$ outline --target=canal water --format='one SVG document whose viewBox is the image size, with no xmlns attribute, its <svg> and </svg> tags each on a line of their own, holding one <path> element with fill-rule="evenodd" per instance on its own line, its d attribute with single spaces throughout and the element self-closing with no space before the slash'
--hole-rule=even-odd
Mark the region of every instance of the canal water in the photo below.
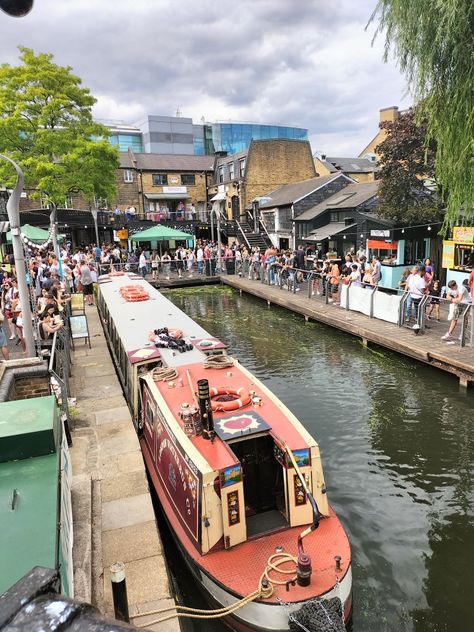
<svg viewBox="0 0 474 632">
<path fill-rule="evenodd" d="M 318 441 L 321 449 L 329 498 L 347 530 L 352 547 L 354 586 L 353 632 L 462 632 L 472 629 L 472 591 L 474 584 L 474 528 L 473 485 L 474 457 L 474 395 L 460 393 L 457 381 L 444 373 L 381 349 L 365 349 L 356 338 L 318 324 L 305 322 L 303 318 L 249 296 L 242 296 L 229 288 L 203 287 L 167 292 L 168 297 L 214 336 L 226 341 L 233 355 L 280 397 Z M 200 600 L 190 588 L 182 598 L 196 604 Z M 205 630 L 224 630 L 217 624 Z"/>
</svg>

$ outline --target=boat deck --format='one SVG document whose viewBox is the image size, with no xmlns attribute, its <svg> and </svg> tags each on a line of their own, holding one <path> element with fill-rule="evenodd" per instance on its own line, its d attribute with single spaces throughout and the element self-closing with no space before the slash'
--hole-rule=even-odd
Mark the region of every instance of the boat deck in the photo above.
<svg viewBox="0 0 474 632">
<path fill-rule="evenodd" d="M 178 414 L 183 402 L 192 403 L 192 396 L 187 377 L 188 371 L 195 391 L 197 391 L 197 380 L 204 377 L 209 381 L 210 387 L 224 387 L 237 389 L 242 387 L 248 391 L 253 390 L 261 399 L 261 405 L 255 407 L 251 404 L 232 412 L 217 412 L 213 414 L 215 428 L 218 435 L 212 443 L 201 436 L 190 437 L 192 442 L 213 469 L 221 469 L 239 462 L 225 442 L 250 434 L 272 430 L 272 434 L 287 444 L 292 451 L 308 447 L 307 437 L 299 431 L 295 420 L 289 419 L 290 412 L 277 405 L 278 400 L 269 396 L 263 386 L 249 374 L 236 362 L 234 366 L 227 369 L 203 369 L 201 363 L 175 367 L 178 371 L 178 377 L 174 379 L 175 388 L 169 388 L 168 382 L 155 382 L 156 386 L 172 411 L 178 424 L 182 427 L 182 422 Z"/>
<path fill-rule="evenodd" d="M 276 553 L 277 547 L 282 547 L 284 553 L 297 557 L 297 539 L 304 527 L 294 527 L 249 540 L 230 549 L 207 554 L 199 559 L 198 563 L 206 572 L 215 577 L 238 596 L 245 596 L 257 588 L 262 574 L 267 566 L 269 558 Z M 350 558 L 350 546 L 341 523 L 332 511 L 329 518 L 321 520 L 319 528 L 307 536 L 303 541 L 305 552 L 311 556 L 313 572 L 310 587 L 291 586 L 287 592 L 285 585 L 274 585 L 274 593 L 268 601 L 274 603 L 280 599 L 286 602 L 296 602 L 306 600 L 314 596 L 323 594 L 333 588 L 337 578 L 341 579 L 347 571 Z M 271 571 L 269 578 L 285 582 L 293 576 L 292 574 L 284 575 Z M 341 571 L 336 571 L 334 554 L 341 556 Z M 294 570 L 294 563 L 286 562 L 280 567 L 284 570 Z"/>
</svg>

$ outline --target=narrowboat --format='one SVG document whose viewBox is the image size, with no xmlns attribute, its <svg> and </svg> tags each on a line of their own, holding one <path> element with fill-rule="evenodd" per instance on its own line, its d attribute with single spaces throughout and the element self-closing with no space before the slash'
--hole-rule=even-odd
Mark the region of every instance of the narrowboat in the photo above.
<svg viewBox="0 0 474 632">
<path fill-rule="evenodd" d="M 226 344 L 208 333 L 148 283 L 134 274 L 116 274 L 99 277 L 98 304 L 105 332 L 139 437 L 146 466 L 165 516 L 184 559 L 205 592 L 209 603 L 225 615 L 225 622 L 234 630 L 266 630 L 277 632 L 290 629 L 290 619 L 308 602 L 321 607 L 339 598 L 342 621 L 348 619 L 352 604 L 351 552 L 348 538 L 328 499 L 319 446 L 292 412 L 263 384 L 227 352 Z"/>
</svg>

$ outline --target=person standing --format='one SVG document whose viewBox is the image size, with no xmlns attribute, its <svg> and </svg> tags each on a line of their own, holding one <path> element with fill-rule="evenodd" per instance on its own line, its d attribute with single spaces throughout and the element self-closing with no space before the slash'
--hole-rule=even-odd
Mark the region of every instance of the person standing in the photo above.
<svg viewBox="0 0 474 632">
<path fill-rule="evenodd" d="M 161 259 L 161 260 L 163 267 L 163 271 L 166 279 L 169 281 L 170 277 L 171 257 L 167 251 L 166 250 Z"/>
<path fill-rule="evenodd" d="M 378 285 L 380 283 L 382 275 L 382 270 L 380 261 L 378 257 L 374 256 L 372 260 L 372 281 L 374 285 Z"/>
<path fill-rule="evenodd" d="M 144 250 L 141 250 L 139 258 L 139 272 L 143 278 L 144 279 L 146 278 L 147 270 L 147 265 L 148 263 L 145 252 Z"/>
<path fill-rule="evenodd" d="M 150 260 L 151 264 L 152 278 L 152 280 L 157 280 L 160 261 L 160 258 L 156 250 L 153 250 Z"/>
<path fill-rule="evenodd" d="M 447 298 L 451 301 L 448 318 L 451 322 L 447 333 L 440 338 L 443 340 L 448 340 L 453 333 L 456 327 L 463 310 L 462 305 L 468 305 L 471 301 L 468 289 L 463 285 L 458 286 L 455 280 L 451 280 L 448 284 Z"/>
<path fill-rule="evenodd" d="M 81 262 L 79 270 L 80 275 L 79 277 L 80 283 L 82 287 L 82 291 L 85 299 L 88 305 L 93 306 L 93 281 L 90 268 L 84 258 Z"/>
<path fill-rule="evenodd" d="M 422 269 L 418 266 L 414 266 L 412 272 L 408 277 L 406 281 L 406 291 L 408 292 L 408 296 L 406 306 L 406 320 L 409 321 L 411 316 L 412 308 L 414 312 L 414 319 L 417 320 L 418 316 L 418 307 L 421 300 L 426 291 L 426 282 L 424 278 L 424 269 Z"/>
</svg>

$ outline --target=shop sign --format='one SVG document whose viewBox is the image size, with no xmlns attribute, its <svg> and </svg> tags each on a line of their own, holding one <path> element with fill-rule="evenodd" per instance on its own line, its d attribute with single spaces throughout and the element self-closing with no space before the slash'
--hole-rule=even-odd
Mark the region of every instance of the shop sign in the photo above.
<svg viewBox="0 0 474 632">
<path fill-rule="evenodd" d="M 370 236 L 373 237 L 389 238 L 390 236 L 390 230 L 383 230 L 375 229 L 370 231 Z"/>
<path fill-rule="evenodd" d="M 474 243 L 474 227 L 470 227 L 464 226 L 466 227 L 453 227 L 453 242 L 464 243 Z"/>
<path fill-rule="evenodd" d="M 454 261 L 455 245 L 454 241 L 443 241 L 442 262 L 442 268 L 448 269 L 454 267 Z"/>
<path fill-rule="evenodd" d="M 186 194 L 187 192 L 187 187 L 185 186 L 163 186 L 162 189 L 163 193 L 174 194 Z"/>
</svg>

